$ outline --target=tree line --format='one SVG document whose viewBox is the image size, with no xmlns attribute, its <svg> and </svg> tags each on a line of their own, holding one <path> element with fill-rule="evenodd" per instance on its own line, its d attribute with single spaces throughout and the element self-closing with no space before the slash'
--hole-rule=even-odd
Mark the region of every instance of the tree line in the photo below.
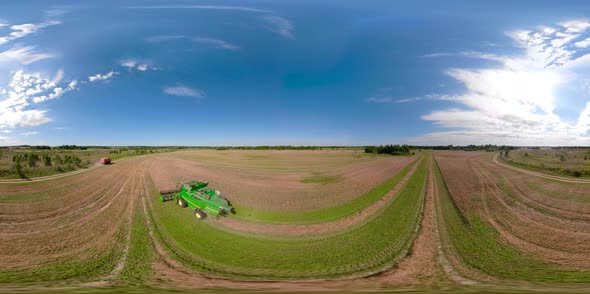
<svg viewBox="0 0 590 294">
<path fill-rule="evenodd" d="M 518 149 L 518 147 L 505 145 L 497 145 L 488 144 L 484 145 L 466 145 L 462 146 L 446 145 L 422 146 L 417 145 L 413 146 L 408 146 L 412 149 L 433 150 L 451 150 L 474 151 L 483 151 L 494 152 L 504 150 L 513 150 Z"/>
<path fill-rule="evenodd" d="M 23 169 L 25 165 L 30 168 L 34 168 L 38 166 L 38 163 L 42 162 L 43 166 L 47 167 L 51 167 L 55 166 L 56 170 L 60 172 L 70 171 L 75 169 L 74 166 L 81 167 L 83 166 L 83 160 L 75 155 L 64 155 L 63 157 L 58 154 L 53 155 L 47 154 L 41 154 L 30 152 L 32 153 L 27 153 L 17 154 L 13 155 L 12 160 L 15 170 L 19 177 L 26 178 Z"/>
<path fill-rule="evenodd" d="M 379 146 L 366 146 L 365 149 L 365 153 L 390 154 L 391 155 L 406 155 L 410 154 L 410 147 L 407 145 L 381 145 Z"/>
</svg>

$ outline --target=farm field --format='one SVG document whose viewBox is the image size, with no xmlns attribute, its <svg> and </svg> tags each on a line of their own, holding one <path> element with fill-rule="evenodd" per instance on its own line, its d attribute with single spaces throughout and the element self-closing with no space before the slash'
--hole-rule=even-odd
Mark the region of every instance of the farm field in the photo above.
<svg viewBox="0 0 590 294">
<path fill-rule="evenodd" d="M 502 161 L 520 168 L 561 176 L 566 176 L 580 178 L 590 178 L 590 149 L 551 149 L 547 148 L 543 149 L 532 149 L 524 148 L 510 151 L 507 158 L 505 155 L 499 157 Z"/>
<path fill-rule="evenodd" d="M 95 289 L 175 289 L 182 290 L 209 289 L 321 291 L 326 290 L 409 290 L 508 291 L 521 288 L 563 291 L 588 291 L 590 286 L 590 185 L 543 178 L 502 166 L 493 160 L 496 153 L 451 151 L 417 152 L 412 157 L 366 154 L 358 150 L 184 150 L 123 158 L 113 164 L 52 180 L 24 183 L 0 183 L 0 290 Z M 212 187 L 221 190 L 232 203 L 236 213 L 227 217 L 208 217 L 199 222 L 188 208 L 182 209 L 173 202 L 160 202 L 158 191 L 174 188 L 177 182 L 194 179 L 208 181 Z"/>
<path fill-rule="evenodd" d="M 101 157 L 109 156 L 110 149 L 65 150 L 45 150 L 23 149 L 0 149 L 0 179 L 15 179 L 25 177 L 38 177 L 69 172 L 79 169 L 87 168 L 96 164 Z M 20 162 L 22 172 L 19 174 L 16 167 L 16 162 L 17 158 Z"/>
<path fill-rule="evenodd" d="M 436 171 L 438 190 L 439 211 L 443 219 L 439 224 L 444 237 L 448 242 L 446 248 L 451 260 L 456 263 L 456 269 L 464 276 L 474 280 L 488 281 L 501 279 L 515 283 L 522 281 L 550 283 L 581 284 L 590 282 L 589 258 L 590 252 L 590 224 L 589 220 L 590 207 L 586 203 L 590 196 L 587 184 L 575 184 L 539 178 L 494 164 L 492 160 L 493 154 L 481 154 L 466 152 L 438 152 L 435 157 L 438 164 Z"/>
<path fill-rule="evenodd" d="M 0 148 L 0 180 L 23 179 L 49 176 L 62 174 L 82 169 L 95 167 L 99 163 L 99 159 L 103 157 L 113 158 L 113 160 L 150 153 L 169 152 L 178 148 L 171 148 L 162 147 L 154 148 L 148 147 L 142 148 L 134 147 L 130 148 L 126 147 L 114 147 L 94 148 L 78 147 L 70 149 L 63 149 L 59 147 L 51 148 L 48 146 L 35 146 L 44 148 L 32 148 L 28 147 L 8 148 Z"/>
</svg>

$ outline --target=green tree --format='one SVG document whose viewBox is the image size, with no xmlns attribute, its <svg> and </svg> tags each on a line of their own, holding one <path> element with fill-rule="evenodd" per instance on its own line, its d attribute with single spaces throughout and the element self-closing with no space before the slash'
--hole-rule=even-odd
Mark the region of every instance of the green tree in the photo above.
<svg viewBox="0 0 590 294">
<path fill-rule="evenodd" d="M 58 165 L 62 165 L 63 163 L 63 161 L 59 154 L 56 154 L 55 157 L 55 163 Z"/>
<path fill-rule="evenodd" d="M 43 161 L 45 166 L 52 166 L 52 164 L 51 157 L 47 154 L 43 154 Z"/>
<path fill-rule="evenodd" d="M 17 156 L 15 162 L 15 167 L 17 174 L 20 178 L 26 178 L 23 171 L 22 172 L 21 160 L 20 156 Z"/>
<path fill-rule="evenodd" d="M 35 167 L 37 162 L 39 159 L 39 158 L 38 154 L 30 153 L 31 154 L 27 154 L 27 158 L 28 166 L 31 167 Z"/>
</svg>

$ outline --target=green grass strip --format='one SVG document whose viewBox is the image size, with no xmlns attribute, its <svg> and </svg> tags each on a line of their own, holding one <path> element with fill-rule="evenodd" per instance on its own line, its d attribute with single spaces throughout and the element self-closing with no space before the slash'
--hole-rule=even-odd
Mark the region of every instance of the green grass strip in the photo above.
<svg viewBox="0 0 590 294">
<path fill-rule="evenodd" d="M 137 286 L 141 285 L 152 272 L 152 263 L 155 257 L 155 253 L 151 244 L 146 217 L 143 211 L 142 201 L 137 201 L 135 209 L 133 223 L 132 222 L 130 245 L 125 266 L 121 272 L 119 278 L 120 282 L 129 285 Z"/>
<path fill-rule="evenodd" d="M 320 236 L 274 237 L 227 232 L 210 225 L 206 222 L 196 220 L 190 210 L 180 208 L 173 203 L 153 201 L 153 215 L 155 223 L 155 233 L 168 251 L 178 260 L 195 270 L 244 279 L 288 279 L 329 278 L 362 275 L 389 267 L 406 252 L 415 236 L 423 202 L 427 169 L 426 160 L 423 160 L 402 190 L 383 211 L 369 222 L 335 233 Z"/>
<path fill-rule="evenodd" d="M 287 224 L 303 224 L 318 223 L 332 221 L 354 214 L 366 208 L 383 197 L 400 182 L 403 177 L 410 171 L 415 162 L 407 166 L 391 178 L 361 196 L 354 199 L 348 202 L 331 207 L 322 209 L 306 211 L 289 211 L 285 212 L 269 211 L 248 207 L 233 205 L 237 213 L 231 217 L 241 220 L 256 222 Z"/>
<path fill-rule="evenodd" d="M 539 282 L 560 283 L 590 283 L 590 270 L 571 268 L 543 261 L 528 253 L 518 249 L 506 242 L 495 228 L 475 214 L 470 214 L 466 220 L 455 205 L 449 194 L 438 166 L 436 165 L 435 172 L 440 199 L 441 208 L 450 243 L 466 264 L 489 275 L 507 279 Z"/>
</svg>

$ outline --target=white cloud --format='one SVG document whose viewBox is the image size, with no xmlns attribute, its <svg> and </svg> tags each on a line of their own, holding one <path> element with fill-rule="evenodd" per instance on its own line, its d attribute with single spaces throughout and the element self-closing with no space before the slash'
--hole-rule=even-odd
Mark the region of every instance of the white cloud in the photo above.
<svg viewBox="0 0 590 294">
<path fill-rule="evenodd" d="M 68 85 L 68 89 L 73 89 L 71 90 L 75 89 L 78 83 L 78 81 L 76 80 L 72 80 Z"/>
<path fill-rule="evenodd" d="M 35 47 L 33 46 L 27 46 L 25 47 L 14 47 L 5 51 L 0 52 L 0 63 L 15 62 L 26 65 L 45 59 L 54 57 L 54 55 L 45 53 L 37 53 L 34 51 Z"/>
<path fill-rule="evenodd" d="M 169 95 L 180 96 L 196 97 L 201 98 L 205 96 L 205 94 L 202 90 L 190 88 L 190 87 L 179 84 L 175 86 L 165 87 L 163 90 L 164 93 Z"/>
<path fill-rule="evenodd" d="M 185 36 L 181 35 L 159 35 L 157 36 L 153 36 L 145 38 L 145 42 L 150 43 L 154 43 L 170 41 L 183 39 L 186 38 Z"/>
<path fill-rule="evenodd" d="M 115 75 L 119 74 L 120 73 L 113 71 L 111 71 L 105 74 L 96 74 L 88 77 L 88 81 L 93 82 L 98 81 L 102 81 L 110 79 Z"/>
<path fill-rule="evenodd" d="M 396 99 L 392 97 L 385 97 L 374 96 L 367 98 L 367 102 L 380 104 L 385 103 L 393 103 L 398 99 Z"/>
<path fill-rule="evenodd" d="M 586 38 L 588 39 L 585 39 L 581 41 L 577 42 L 574 44 L 576 47 L 583 48 L 588 48 L 586 47 L 590 46 L 590 38 Z"/>
<path fill-rule="evenodd" d="M 475 69 L 450 69 L 445 73 L 465 86 L 465 92 L 459 95 L 448 96 L 444 99 L 456 102 L 461 107 L 433 111 L 420 117 L 444 128 L 459 128 L 459 131 L 438 132 L 412 139 L 411 142 L 419 144 L 483 144 L 487 143 L 525 145 L 581 145 L 590 144 L 590 100 L 579 115 L 578 122 L 572 125 L 566 122 L 555 112 L 560 98 L 555 96 L 557 87 L 576 78 L 575 66 L 590 65 L 589 52 L 581 51 L 574 41 L 590 27 L 590 23 L 583 21 L 562 22 L 558 27 L 540 27 L 533 31 L 515 31 L 508 34 L 524 52 L 518 56 L 503 56 L 467 51 L 454 54 L 461 56 L 488 59 L 498 61 L 499 67 Z M 428 57 L 447 56 L 450 53 L 439 53 Z"/>
<path fill-rule="evenodd" d="M 250 7 L 238 6 L 213 5 L 155 5 L 153 6 L 132 6 L 126 8 L 135 9 L 197 9 L 220 10 L 227 10 L 240 11 L 253 12 L 268 13 L 273 12 L 269 10 Z"/>
<path fill-rule="evenodd" d="M 559 67 L 571 62 L 579 57 L 580 52 L 579 49 L 583 48 L 584 41 L 575 42 L 590 26 L 589 22 L 579 20 L 575 20 L 561 23 L 557 28 L 549 27 L 541 27 L 534 31 L 526 30 L 515 31 L 507 34 L 515 40 L 518 46 L 526 50 L 525 55 L 515 59 L 519 63 L 524 64 L 524 61 L 528 61 L 526 66 L 540 66 L 544 68 Z"/>
<path fill-rule="evenodd" d="M 8 87 L 0 90 L 0 97 L 5 98 L 0 101 L 0 128 L 6 134 L 6 128 L 13 128 L 17 126 L 24 127 L 31 127 L 41 125 L 52 120 L 46 116 L 47 110 L 31 109 L 34 105 L 45 101 L 58 98 L 67 92 L 75 89 L 77 82 L 72 80 L 66 85 L 62 85 L 62 81 L 64 73 L 60 69 L 52 78 L 38 72 L 28 73 L 21 70 L 12 73 Z"/>
<path fill-rule="evenodd" d="M 293 39 L 295 27 L 291 21 L 285 18 L 275 14 L 275 12 L 271 10 L 256 8 L 240 6 L 214 5 L 153 5 L 151 6 L 132 6 L 126 8 L 135 9 L 192 9 L 215 10 L 228 10 L 237 11 L 254 12 L 268 14 L 261 18 L 266 24 L 266 29 L 279 35 L 285 38 Z M 149 43 L 168 41 L 181 39 L 185 37 L 181 35 L 163 35 L 161 36 L 155 36 L 146 38 L 145 41 Z M 227 49 L 236 49 L 234 48 L 224 48 Z"/>
<path fill-rule="evenodd" d="M 9 26 L 12 32 L 6 36 L 0 37 L 0 45 L 7 43 L 16 39 L 22 38 L 26 36 L 34 33 L 46 27 L 59 24 L 61 23 L 58 21 L 50 21 L 37 24 L 29 24 L 31 23 L 15 25 Z"/>
<path fill-rule="evenodd" d="M 147 71 L 148 69 L 148 68 L 147 64 L 141 64 L 137 66 L 137 69 L 140 71 Z"/>
<path fill-rule="evenodd" d="M 129 71 L 136 69 L 140 71 L 146 71 L 150 69 L 152 70 L 156 70 L 158 68 L 151 66 L 150 66 L 146 63 L 142 63 L 136 60 L 132 59 L 127 59 L 121 61 L 120 65 L 129 69 Z"/>
<path fill-rule="evenodd" d="M 420 101 L 425 100 L 452 100 L 453 98 L 454 97 L 448 95 L 430 94 L 426 94 L 428 95 L 414 97 L 398 99 L 393 102 L 398 103 L 407 103 Z"/>
<path fill-rule="evenodd" d="M 36 135 L 39 133 L 36 131 L 31 131 L 29 132 L 21 133 L 22 136 L 26 136 L 27 137 Z"/>
<path fill-rule="evenodd" d="M 462 57 L 483 59 L 495 61 L 504 62 L 508 61 L 510 58 L 487 53 L 480 52 L 476 51 L 461 51 L 457 52 L 446 52 L 432 53 L 423 55 L 421 56 L 426 58 L 437 57 L 454 57 L 458 56 Z"/>
<path fill-rule="evenodd" d="M 121 62 L 121 66 L 130 68 L 134 68 L 137 64 L 137 61 L 133 60 L 124 60 Z"/>
<path fill-rule="evenodd" d="M 294 26 L 291 21 L 285 18 L 275 15 L 270 16 L 266 16 L 262 18 L 267 22 L 268 26 L 267 28 L 271 31 L 280 35 L 285 38 L 294 39 Z"/>
<path fill-rule="evenodd" d="M 208 37 L 188 37 L 181 35 L 163 35 L 161 36 L 154 36 L 146 38 L 145 41 L 149 43 L 153 43 L 170 41 L 186 39 L 191 41 L 197 43 L 208 45 L 213 48 L 216 48 L 232 50 L 238 50 L 240 47 L 229 42 L 219 39 Z"/>
<path fill-rule="evenodd" d="M 51 119 L 46 116 L 46 110 L 27 110 L 5 109 L 0 109 L 0 128 L 14 128 L 15 126 L 26 127 L 31 127 L 40 125 L 51 121 Z"/>
<path fill-rule="evenodd" d="M 235 50 L 239 49 L 239 47 L 228 42 L 223 40 L 213 38 L 203 37 L 193 37 L 195 38 L 191 38 L 191 41 L 196 43 L 200 43 L 208 45 L 214 48 L 218 48 L 231 50 Z"/>
<path fill-rule="evenodd" d="M 573 33 L 579 33 L 583 32 L 589 28 L 590 28 L 590 22 L 589 22 L 585 20 L 570 20 L 572 21 L 568 21 L 560 23 L 560 25 L 566 29 L 566 32 Z"/>
<path fill-rule="evenodd" d="M 0 133 L 9 134 L 13 132 L 10 130 L 0 130 Z"/>
<path fill-rule="evenodd" d="M 380 104 L 399 103 L 407 103 L 420 101 L 425 100 L 448 100 L 452 98 L 447 95 L 434 94 L 434 93 L 421 96 L 412 97 L 404 98 L 396 97 L 393 92 L 391 88 L 383 88 L 378 90 L 376 94 L 367 98 L 366 101 L 370 103 Z"/>
<path fill-rule="evenodd" d="M 4 136 L 0 136 L 0 145 L 16 145 L 17 141 L 8 137 Z"/>
<path fill-rule="evenodd" d="M 35 46 L 14 46 L 10 49 L 0 52 L 0 63 L 13 63 L 15 62 L 21 64 L 26 65 L 45 59 L 54 57 L 53 54 L 35 52 Z M 46 27 L 59 24 L 61 22 L 53 20 L 37 24 L 29 24 L 31 23 L 13 25 L 9 27 L 11 32 L 6 35 L 0 37 L 0 45 L 4 45 L 14 40 L 22 38 L 34 33 Z M 2 22 L 0 23 L 0 27 L 10 26 Z"/>
<path fill-rule="evenodd" d="M 407 103 L 420 101 L 425 100 L 450 100 L 449 96 L 444 95 L 440 95 L 428 94 L 429 95 L 420 96 L 405 98 L 399 98 L 387 96 L 374 96 L 367 98 L 367 102 L 379 104 L 392 103 Z"/>
</svg>

